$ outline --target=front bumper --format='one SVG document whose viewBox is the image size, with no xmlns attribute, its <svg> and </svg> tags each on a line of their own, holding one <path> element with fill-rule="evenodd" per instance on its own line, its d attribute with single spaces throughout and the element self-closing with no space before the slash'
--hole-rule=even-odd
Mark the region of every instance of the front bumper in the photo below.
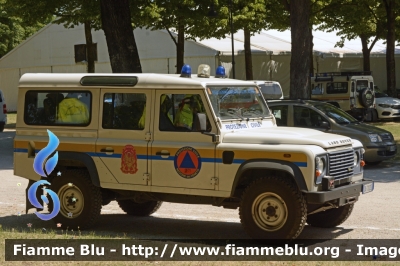
<svg viewBox="0 0 400 266">
<path fill-rule="evenodd" d="M 311 192 L 307 191 L 301 191 L 305 194 L 307 203 L 310 204 L 320 204 L 336 200 L 338 200 L 339 206 L 349 203 L 351 201 L 356 201 L 362 191 L 363 185 L 372 184 L 373 180 L 365 180 L 358 181 L 354 183 L 331 189 L 332 190 Z"/>
<path fill-rule="evenodd" d="M 396 157 L 395 156 L 397 152 L 397 146 L 395 142 L 391 142 L 389 143 L 380 143 L 376 145 L 368 145 L 365 147 L 364 160 L 367 162 L 376 162 L 390 159 L 394 157 Z"/>
<path fill-rule="evenodd" d="M 379 119 L 386 119 L 399 118 L 400 116 L 400 109 L 386 108 L 379 107 L 375 108 L 377 109 Z"/>
</svg>

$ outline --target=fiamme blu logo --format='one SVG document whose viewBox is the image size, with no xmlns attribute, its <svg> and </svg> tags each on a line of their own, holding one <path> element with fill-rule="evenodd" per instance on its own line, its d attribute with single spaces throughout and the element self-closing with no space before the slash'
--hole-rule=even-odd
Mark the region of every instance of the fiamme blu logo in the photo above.
<svg viewBox="0 0 400 266">
<path fill-rule="evenodd" d="M 56 166 L 58 161 L 58 153 L 56 150 L 59 144 L 59 139 L 49 130 L 47 130 L 49 136 L 49 140 L 48 145 L 39 152 L 36 156 L 34 160 L 33 167 L 35 172 L 42 177 L 48 177 L 52 172 Z M 51 199 L 53 203 L 53 207 L 51 213 L 47 214 L 36 212 L 35 213 L 40 219 L 45 220 L 49 220 L 55 217 L 59 213 L 60 209 L 60 202 L 58 197 L 56 193 L 50 189 L 44 188 L 43 189 Z M 39 180 L 30 187 L 28 191 L 28 198 L 30 202 L 34 207 L 38 208 L 43 209 L 43 205 L 38 201 L 37 196 L 37 191 L 41 185 L 52 185 L 46 180 Z M 45 195 L 41 195 L 41 198 L 44 203 L 48 205 L 49 204 L 49 200 Z M 50 158 L 49 156 L 53 154 Z"/>
</svg>

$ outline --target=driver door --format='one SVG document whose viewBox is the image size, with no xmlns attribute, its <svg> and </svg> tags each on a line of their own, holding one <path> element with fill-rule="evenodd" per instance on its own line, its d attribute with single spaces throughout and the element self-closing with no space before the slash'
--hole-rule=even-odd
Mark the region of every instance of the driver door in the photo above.
<svg viewBox="0 0 400 266">
<path fill-rule="evenodd" d="M 152 141 L 150 154 L 151 160 L 151 185 L 165 191 L 177 192 L 176 188 L 189 189 L 216 190 L 219 188 L 211 182 L 212 178 L 216 177 L 216 170 L 215 155 L 216 147 L 211 137 L 195 130 L 195 121 L 192 121 L 192 130 L 179 126 L 183 124 L 190 124 L 190 116 L 187 112 L 184 116 L 180 116 L 179 112 L 183 111 L 188 112 L 187 106 L 183 107 L 183 103 L 189 103 L 189 98 L 194 97 L 201 102 L 191 103 L 197 109 L 207 101 L 202 90 L 197 92 L 180 90 L 173 91 L 157 90 L 155 104 L 155 117 Z M 205 108 L 206 115 L 210 117 L 209 109 Z M 178 121 L 179 117 L 184 117 L 185 121 Z M 211 131 L 216 129 L 209 124 Z"/>
</svg>

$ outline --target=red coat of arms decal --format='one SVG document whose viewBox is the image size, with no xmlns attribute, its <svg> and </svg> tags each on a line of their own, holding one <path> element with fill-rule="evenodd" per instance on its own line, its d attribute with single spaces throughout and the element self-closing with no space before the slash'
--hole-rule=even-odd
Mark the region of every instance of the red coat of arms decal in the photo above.
<svg viewBox="0 0 400 266">
<path fill-rule="evenodd" d="M 135 148 L 131 145 L 127 145 L 123 148 L 121 156 L 121 171 L 126 174 L 134 174 L 138 171 L 137 166 L 137 156 Z"/>
</svg>

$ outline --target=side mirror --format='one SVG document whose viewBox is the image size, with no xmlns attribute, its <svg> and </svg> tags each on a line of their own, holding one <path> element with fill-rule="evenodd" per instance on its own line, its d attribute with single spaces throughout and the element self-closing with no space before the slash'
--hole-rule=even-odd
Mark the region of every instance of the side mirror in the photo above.
<svg viewBox="0 0 400 266">
<path fill-rule="evenodd" d="M 206 131 L 206 126 L 207 122 L 206 124 L 207 117 L 206 119 L 206 114 L 202 113 L 197 113 L 196 116 L 197 114 L 197 119 L 199 123 L 199 128 L 198 126 L 199 131 L 203 132 Z"/>
<path fill-rule="evenodd" d="M 330 129 L 330 126 L 328 122 L 324 121 L 322 121 L 320 125 L 320 127 L 327 130 Z"/>
</svg>

